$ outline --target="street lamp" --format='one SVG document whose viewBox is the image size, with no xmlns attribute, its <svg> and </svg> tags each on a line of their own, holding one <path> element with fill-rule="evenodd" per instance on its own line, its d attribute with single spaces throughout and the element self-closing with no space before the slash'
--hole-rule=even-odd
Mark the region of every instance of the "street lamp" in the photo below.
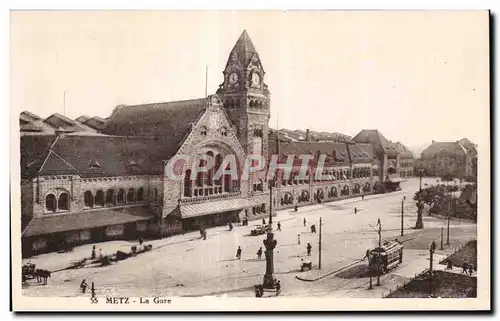
<svg viewBox="0 0 500 321">
<path fill-rule="evenodd" d="M 266 257 L 266 271 L 263 280 L 263 287 L 269 289 L 275 288 L 276 282 L 274 275 L 274 270 L 273 251 L 277 244 L 277 240 L 274 240 L 274 235 L 272 231 L 272 207 L 273 201 L 272 203 L 273 196 L 272 192 L 274 183 L 274 180 L 270 180 L 269 183 L 270 203 L 269 208 L 269 226 L 268 230 L 267 237 L 263 242 L 266 249 L 265 253 Z"/>
<path fill-rule="evenodd" d="M 422 180 L 423 172 L 423 168 L 421 168 L 417 171 L 419 171 L 420 182 L 419 187 L 420 185 L 419 190 L 420 192 L 422 189 Z"/>
<path fill-rule="evenodd" d="M 404 208 L 405 196 L 403 196 L 401 206 L 401 236 L 404 236 Z"/>
</svg>

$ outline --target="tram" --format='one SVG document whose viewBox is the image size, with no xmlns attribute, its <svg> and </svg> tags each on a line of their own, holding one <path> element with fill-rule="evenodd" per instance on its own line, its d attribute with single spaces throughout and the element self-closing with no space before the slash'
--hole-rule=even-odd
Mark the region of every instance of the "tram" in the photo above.
<svg viewBox="0 0 500 321">
<path fill-rule="evenodd" d="M 369 260 L 369 266 L 370 270 L 384 274 L 390 269 L 402 263 L 403 259 L 403 245 L 399 241 L 396 240 L 392 241 L 384 241 L 381 246 L 371 250 L 368 258 Z"/>
</svg>

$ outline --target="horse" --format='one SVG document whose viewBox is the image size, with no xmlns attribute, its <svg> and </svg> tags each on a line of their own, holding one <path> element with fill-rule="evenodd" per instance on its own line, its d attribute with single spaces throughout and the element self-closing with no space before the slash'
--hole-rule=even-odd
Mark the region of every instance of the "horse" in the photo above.
<svg viewBox="0 0 500 321">
<path fill-rule="evenodd" d="M 40 283 L 42 282 L 43 285 L 47 285 L 47 279 L 51 277 L 51 272 L 47 270 L 43 269 L 36 269 L 35 274 L 37 278 L 37 282 Z"/>
</svg>

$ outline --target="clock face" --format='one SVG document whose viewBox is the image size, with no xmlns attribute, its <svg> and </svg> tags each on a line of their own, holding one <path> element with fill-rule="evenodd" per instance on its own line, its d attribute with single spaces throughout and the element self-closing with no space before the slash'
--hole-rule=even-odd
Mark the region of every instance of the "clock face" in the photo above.
<svg viewBox="0 0 500 321">
<path fill-rule="evenodd" d="M 230 74 L 229 77 L 229 82 L 232 84 L 234 84 L 238 82 L 238 74 L 234 72 Z"/>
<path fill-rule="evenodd" d="M 252 76 L 252 85 L 254 86 L 258 86 L 260 83 L 260 75 L 257 73 L 253 73 Z"/>
</svg>

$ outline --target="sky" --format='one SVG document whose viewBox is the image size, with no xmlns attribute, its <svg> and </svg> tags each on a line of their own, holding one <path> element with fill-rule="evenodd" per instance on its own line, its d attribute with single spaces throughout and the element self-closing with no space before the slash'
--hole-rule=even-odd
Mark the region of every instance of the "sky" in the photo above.
<svg viewBox="0 0 500 321">
<path fill-rule="evenodd" d="M 454 141 L 466 137 L 479 144 L 489 144 L 489 56 L 488 13 L 484 11 L 364 11 L 89 11 L 46 12 L 15 12 L 11 13 L 10 92 L 12 118 L 25 109 L 44 118 L 57 111 L 73 119 L 81 115 L 108 117 L 115 106 L 197 98 L 205 95 L 205 72 L 208 65 L 208 93 L 214 93 L 223 79 L 222 73 L 231 50 L 241 33 L 246 29 L 259 54 L 265 73 L 264 80 L 271 92 L 271 112 L 270 127 L 337 132 L 353 136 L 363 129 L 377 129 L 390 140 L 399 141 L 411 147 L 425 145 L 433 141 Z"/>
</svg>

